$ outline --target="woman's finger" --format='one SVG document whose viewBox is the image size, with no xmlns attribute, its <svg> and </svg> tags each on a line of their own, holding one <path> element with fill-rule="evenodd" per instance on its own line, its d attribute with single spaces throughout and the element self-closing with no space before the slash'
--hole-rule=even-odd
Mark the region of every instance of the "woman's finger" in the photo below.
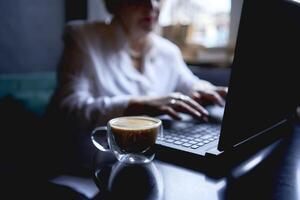
<svg viewBox="0 0 300 200">
<path fill-rule="evenodd" d="M 223 97 L 227 97 L 226 96 L 228 92 L 228 87 L 226 87 L 220 86 L 216 88 L 216 92 Z"/>
<path fill-rule="evenodd" d="M 217 104 L 221 106 L 224 106 L 225 104 L 225 103 L 222 97 L 216 92 L 211 92 L 209 93 L 202 93 L 202 98 L 203 98 Z"/>
<path fill-rule="evenodd" d="M 181 120 L 181 117 L 180 116 L 172 107 L 168 106 L 163 106 L 160 108 L 160 112 L 162 112 L 159 114 L 166 114 L 170 116 L 174 119 L 177 120 Z"/>
<path fill-rule="evenodd" d="M 194 117 L 195 118 L 202 119 L 202 116 L 205 116 L 203 115 L 198 111 L 184 102 L 182 101 L 177 100 L 175 104 L 173 104 L 172 108 L 176 111 L 183 113 L 185 113 Z"/>
<path fill-rule="evenodd" d="M 182 95 L 180 99 L 181 100 L 185 103 L 187 104 L 199 112 L 203 115 L 208 116 L 209 114 L 207 110 L 197 102 L 193 99 L 188 96 Z"/>
</svg>

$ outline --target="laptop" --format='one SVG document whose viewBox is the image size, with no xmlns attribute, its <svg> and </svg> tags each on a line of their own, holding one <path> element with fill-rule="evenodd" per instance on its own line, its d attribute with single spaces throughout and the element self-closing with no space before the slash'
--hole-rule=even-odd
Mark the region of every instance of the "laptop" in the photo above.
<svg viewBox="0 0 300 200">
<path fill-rule="evenodd" d="M 158 139 L 156 143 L 158 157 L 172 161 L 177 160 L 186 163 L 203 165 L 202 160 L 229 160 L 243 152 L 246 156 L 248 151 L 258 149 L 281 138 L 281 133 L 286 133 L 292 121 L 299 98 L 297 94 L 298 76 L 296 69 L 300 64 L 298 49 L 300 45 L 300 23 L 300 7 L 298 1 L 276 0 L 244 0 L 241 15 L 234 57 L 232 65 L 225 108 L 209 107 L 211 115 L 217 115 L 217 120 L 207 123 L 193 121 L 189 122 L 183 121 L 163 120 L 164 132 L 164 137 Z"/>
</svg>

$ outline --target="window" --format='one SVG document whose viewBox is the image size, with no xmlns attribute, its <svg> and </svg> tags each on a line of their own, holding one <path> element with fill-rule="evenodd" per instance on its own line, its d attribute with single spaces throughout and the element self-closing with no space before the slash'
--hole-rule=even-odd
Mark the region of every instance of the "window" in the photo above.
<svg viewBox="0 0 300 200">
<path fill-rule="evenodd" d="M 229 43 L 231 8 L 231 0 L 165 0 L 161 12 L 159 23 L 161 25 L 160 32 L 161 35 L 169 39 L 178 45 L 181 49 L 186 60 L 186 61 L 194 63 L 210 63 L 227 65 L 230 61 L 230 56 L 228 53 L 227 48 Z"/>
<path fill-rule="evenodd" d="M 228 42 L 229 34 L 230 16 L 231 0 L 165 0 L 161 13 L 159 24 L 163 27 L 174 26 L 182 26 L 186 31 L 186 39 L 188 43 L 198 44 L 202 45 L 206 47 L 215 47 L 226 46 Z"/>
</svg>

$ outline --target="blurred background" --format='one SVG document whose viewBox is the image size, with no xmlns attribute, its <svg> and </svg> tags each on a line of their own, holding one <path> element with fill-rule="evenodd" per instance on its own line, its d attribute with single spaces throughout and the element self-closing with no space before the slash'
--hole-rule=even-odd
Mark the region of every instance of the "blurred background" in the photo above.
<svg viewBox="0 0 300 200">
<path fill-rule="evenodd" d="M 102 0 L 0 0 L 0 104 L 6 96 L 16 100 L 31 112 L 39 116 L 43 114 L 56 85 L 56 71 L 63 49 L 63 32 L 65 24 L 70 21 L 80 19 L 93 21 L 97 20 L 104 21 L 109 21 L 110 17 L 104 7 Z M 165 0 L 161 13 L 157 33 L 177 44 L 180 48 L 187 64 L 197 76 L 208 80 L 217 85 L 228 85 L 231 64 L 234 53 L 235 43 L 242 4 L 242 0 Z"/>
<path fill-rule="evenodd" d="M 157 31 L 158 33 L 176 43 L 181 49 L 185 59 L 188 64 L 198 65 L 209 64 L 215 66 L 228 67 L 231 63 L 233 55 L 238 25 L 242 4 L 242 0 L 165 0 L 162 9 L 159 21 L 160 26 Z M 88 19 L 93 20 L 100 20 L 105 21 L 110 20 L 110 16 L 106 13 L 102 3 L 98 0 L 89 0 L 88 9 Z"/>
<path fill-rule="evenodd" d="M 44 72 L 55 71 L 63 46 L 62 39 L 62 35 L 64 24 L 70 20 L 79 19 L 97 20 L 108 21 L 110 17 L 105 10 L 101 0 L 8 0 L 0 0 L 0 69 L 0 74 L 15 73 Z M 230 67 L 233 55 L 242 0 L 166 0 L 162 10 L 159 22 L 160 26 L 157 31 L 160 34 L 176 43 L 181 49 L 185 59 L 188 64 L 201 66 L 224 67 Z"/>
</svg>

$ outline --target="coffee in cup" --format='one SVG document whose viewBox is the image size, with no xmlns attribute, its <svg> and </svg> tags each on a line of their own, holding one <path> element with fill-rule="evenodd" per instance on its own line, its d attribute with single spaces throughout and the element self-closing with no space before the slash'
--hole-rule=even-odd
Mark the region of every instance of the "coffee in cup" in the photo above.
<svg viewBox="0 0 300 200">
<path fill-rule="evenodd" d="M 154 148 L 157 137 L 160 135 L 162 136 L 162 123 L 159 119 L 150 117 L 140 116 L 126 116 L 112 119 L 107 123 L 107 127 L 99 127 L 94 130 L 92 134 L 92 140 L 94 144 L 99 150 L 104 151 L 112 151 L 115 155 L 118 160 L 129 163 L 146 163 L 150 161 L 154 158 Z M 101 134 L 97 133 L 106 130 L 107 137 L 108 143 L 109 148 L 99 139 Z"/>
<path fill-rule="evenodd" d="M 155 143 L 158 134 L 160 130 L 157 122 L 150 118 L 142 117 L 125 117 L 123 118 L 119 118 L 114 120 L 110 123 L 112 136 L 114 137 L 115 142 L 122 152 L 123 151 L 129 153 L 134 153 L 143 152 L 149 150 Z"/>
</svg>

